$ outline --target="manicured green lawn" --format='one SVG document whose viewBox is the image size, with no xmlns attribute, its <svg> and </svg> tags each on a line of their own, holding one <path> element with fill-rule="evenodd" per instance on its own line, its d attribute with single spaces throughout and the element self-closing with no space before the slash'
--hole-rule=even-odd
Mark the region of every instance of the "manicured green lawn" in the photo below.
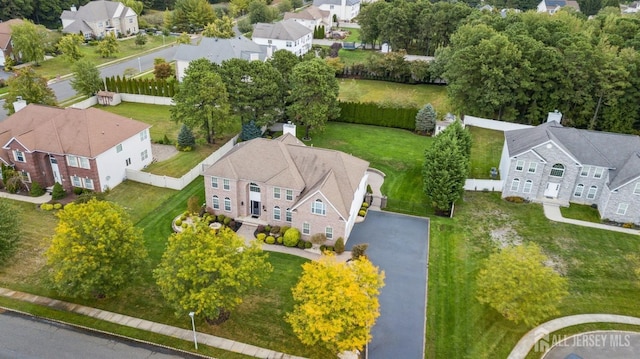
<svg viewBox="0 0 640 359">
<path fill-rule="evenodd" d="M 349 35 L 342 41 L 349 42 L 359 42 L 360 40 L 360 29 L 356 28 L 343 28 L 340 30 L 344 30 L 349 32 Z"/>
<path fill-rule="evenodd" d="M 561 212 L 563 217 L 580 220 L 592 222 L 597 223 L 602 223 L 598 210 L 592 207 L 587 205 L 572 204 L 568 207 L 560 207 Z"/>
<path fill-rule="evenodd" d="M 352 50 L 348 50 L 340 49 L 339 52 L 339 57 L 345 65 L 352 65 L 358 63 L 365 63 L 371 56 L 378 57 L 383 56 L 380 52 L 369 50 L 360 49 Z"/>
<path fill-rule="evenodd" d="M 505 358 L 521 337 L 532 328 L 507 322 L 497 312 L 479 303 L 475 298 L 475 279 L 482 261 L 497 248 L 496 242 L 491 239 L 491 231 L 508 230 L 525 241 L 538 243 L 553 262 L 555 267 L 568 278 L 570 295 L 559 305 L 561 316 L 586 313 L 607 313 L 640 316 L 640 287 L 634 271 L 640 263 L 629 254 L 637 254 L 640 250 L 640 238 L 636 236 L 552 222 L 544 217 L 541 206 L 537 204 L 514 204 L 501 200 L 499 193 L 466 192 L 463 200 L 457 204 L 455 217 L 451 219 L 433 217 L 431 223 L 426 358 Z"/>
<path fill-rule="evenodd" d="M 312 141 L 305 144 L 339 150 L 369 161 L 371 167 L 381 170 L 387 175 L 381 192 L 390 198 L 388 209 L 394 211 L 425 215 L 427 204 L 426 198 L 422 191 L 423 183 L 421 171 L 424 159 L 424 150 L 433 143 L 430 137 L 420 136 L 405 130 L 363 125 L 328 122 L 324 132 L 312 132 Z M 305 132 L 300 129 L 298 133 L 301 137 Z"/>
<path fill-rule="evenodd" d="M 102 58 L 96 51 L 98 46 L 91 46 L 87 44 L 83 45 L 80 49 L 85 58 L 91 60 L 94 64 L 98 65 L 130 56 L 133 56 L 150 50 L 156 47 L 175 42 L 175 37 L 171 36 L 165 37 L 163 42 L 163 36 L 154 36 L 148 35 L 146 44 L 142 46 L 135 45 L 135 37 L 126 40 L 118 41 L 119 47 L 119 51 L 111 58 Z M 34 68 L 38 74 L 49 79 L 55 78 L 57 76 L 62 76 L 71 73 L 71 67 L 68 61 L 61 56 L 42 62 L 40 66 Z"/>
<path fill-rule="evenodd" d="M 482 179 L 490 179 L 490 171 L 492 167 L 498 168 L 499 166 L 504 140 L 504 135 L 502 131 L 496 131 L 472 126 L 468 126 L 470 132 L 471 132 L 473 143 L 470 159 L 470 169 L 469 178 Z"/>
<path fill-rule="evenodd" d="M 371 102 L 419 108 L 430 102 L 437 111 L 439 118 L 443 118 L 450 109 L 447 98 L 446 87 L 435 85 L 413 85 L 371 80 L 339 79 L 340 89 L 339 98 L 341 101 L 362 102 Z"/>
<path fill-rule="evenodd" d="M 116 106 L 97 106 L 99 109 L 137 120 L 144 122 L 152 126 L 150 129 L 150 134 L 152 142 L 156 142 L 163 139 L 165 135 L 171 140 L 175 141 L 180 130 L 181 124 L 171 120 L 170 115 L 170 106 L 166 106 L 127 102 L 122 102 Z"/>
<path fill-rule="evenodd" d="M 228 141 L 233 136 L 227 136 L 218 140 L 217 143 L 212 145 L 206 144 L 196 146 L 195 150 L 187 152 L 179 152 L 168 160 L 152 163 L 143 171 L 159 175 L 165 175 L 171 177 L 178 178 L 186 174 L 204 160 L 222 145 Z"/>
</svg>

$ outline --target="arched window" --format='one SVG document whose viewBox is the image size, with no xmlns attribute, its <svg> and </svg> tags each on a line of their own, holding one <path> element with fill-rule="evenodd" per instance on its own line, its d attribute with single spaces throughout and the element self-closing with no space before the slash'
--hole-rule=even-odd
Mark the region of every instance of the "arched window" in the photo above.
<svg viewBox="0 0 640 359">
<path fill-rule="evenodd" d="M 313 214 L 326 215 L 326 206 L 319 198 L 312 203 L 312 207 L 311 211 Z"/>
<path fill-rule="evenodd" d="M 519 190 L 519 186 L 520 180 L 518 178 L 514 178 L 512 181 L 510 191 L 517 192 Z"/>
<path fill-rule="evenodd" d="M 587 199 L 594 199 L 596 196 L 597 190 L 597 186 L 591 186 L 588 191 L 587 195 Z"/>
<path fill-rule="evenodd" d="M 275 206 L 273 210 L 273 219 L 278 221 L 281 220 L 281 210 L 279 206 Z"/>
<path fill-rule="evenodd" d="M 231 210 L 231 202 L 230 198 L 226 197 L 224 200 L 224 210 L 230 212 Z"/>
<path fill-rule="evenodd" d="M 582 184 L 578 184 L 574 192 L 574 196 L 577 197 L 581 197 L 583 193 L 584 189 L 584 185 Z"/>
<path fill-rule="evenodd" d="M 558 163 L 553 165 L 550 174 L 550 176 L 557 177 L 563 177 L 565 168 L 564 165 Z"/>
<path fill-rule="evenodd" d="M 214 194 L 212 201 L 213 209 L 220 209 L 219 197 L 215 195 Z"/>
<path fill-rule="evenodd" d="M 532 188 L 532 181 L 530 180 L 526 180 L 523 187 L 523 193 L 530 193 Z"/>
<path fill-rule="evenodd" d="M 260 191 L 260 187 L 255 183 L 250 183 L 250 190 L 251 192 L 255 192 L 259 193 Z"/>
</svg>

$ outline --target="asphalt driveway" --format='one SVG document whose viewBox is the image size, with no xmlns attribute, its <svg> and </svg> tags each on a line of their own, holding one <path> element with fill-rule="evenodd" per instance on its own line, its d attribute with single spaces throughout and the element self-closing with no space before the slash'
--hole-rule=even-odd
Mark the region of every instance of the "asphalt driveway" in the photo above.
<svg viewBox="0 0 640 359">
<path fill-rule="evenodd" d="M 386 272 L 385 286 L 381 291 L 379 300 L 381 314 L 372 330 L 373 338 L 369 346 L 369 359 L 401 358 L 406 359 L 420 359 L 424 357 L 426 305 L 429 222 L 427 218 L 412 217 L 388 212 L 369 211 L 365 221 L 356 225 L 349 238 L 346 248 L 351 249 L 355 244 L 368 243 L 367 255 L 373 263 Z"/>
</svg>

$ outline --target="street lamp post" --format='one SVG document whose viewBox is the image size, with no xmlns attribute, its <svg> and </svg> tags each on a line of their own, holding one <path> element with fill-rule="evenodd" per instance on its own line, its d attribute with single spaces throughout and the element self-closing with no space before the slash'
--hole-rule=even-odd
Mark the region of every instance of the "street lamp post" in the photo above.
<svg viewBox="0 0 640 359">
<path fill-rule="evenodd" d="M 141 73 L 142 71 L 140 57 L 138 57 L 139 72 Z"/>
<path fill-rule="evenodd" d="M 197 351 L 198 347 L 196 334 L 195 327 L 194 318 L 195 314 L 194 312 L 190 312 L 189 315 L 191 319 L 193 331 L 194 339 L 195 350 L 196 349 Z"/>
</svg>

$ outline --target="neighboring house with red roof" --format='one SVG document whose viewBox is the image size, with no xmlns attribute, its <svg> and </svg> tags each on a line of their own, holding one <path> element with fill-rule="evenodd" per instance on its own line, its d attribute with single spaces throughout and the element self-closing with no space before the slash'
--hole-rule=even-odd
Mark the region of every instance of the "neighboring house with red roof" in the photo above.
<svg viewBox="0 0 640 359">
<path fill-rule="evenodd" d="M 113 1 L 100 0 L 96 1 L 92 1 L 77 9 L 73 5 L 69 11 L 64 9 L 60 17 L 63 27 L 63 33 L 68 33 L 81 34 L 87 39 L 94 38 L 101 38 L 110 33 L 116 36 L 120 34 L 127 36 L 138 33 L 139 29 L 138 24 L 138 17 L 134 10 L 126 6 L 119 2 Z"/>
<path fill-rule="evenodd" d="M 368 174 L 368 162 L 339 151 L 306 146 L 294 136 L 288 133 L 274 140 L 259 138 L 240 143 L 204 172 L 207 207 L 218 214 L 223 214 L 244 221 L 255 218 L 273 225 L 294 227 L 300 230 L 303 238 L 308 240 L 313 234 L 324 233 L 331 242 L 341 237 L 348 239 L 365 196 Z"/>
<path fill-rule="evenodd" d="M 0 163 L 12 167 L 19 172 L 27 183 L 37 182 L 44 187 L 52 186 L 56 182 L 62 183 L 64 190 L 71 191 L 75 186 L 100 192 L 116 186 L 126 178 L 126 168 L 140 170 L 151 163 L 152 158 L 149 125 L 144 123 L 94 108 L 84 109 L 68 108 L 64 109 L 34 104 L 30 104 L 0 122 Z"/>
<path fill-rule="evenodd" d="M 11 27 L 13 26 L 20 25 L 24 23 L 24 21 L 20 19 L 12 19 L 4 22 L 0 22 L 0 50 L 2 53 L 0 57 L 0 67 L 4 66 L 6 57 L 8 57 L 18 61 L 18 54 L 13 53 L 12 43 L 11 40 L 12 35 Z"/>
</svg>

